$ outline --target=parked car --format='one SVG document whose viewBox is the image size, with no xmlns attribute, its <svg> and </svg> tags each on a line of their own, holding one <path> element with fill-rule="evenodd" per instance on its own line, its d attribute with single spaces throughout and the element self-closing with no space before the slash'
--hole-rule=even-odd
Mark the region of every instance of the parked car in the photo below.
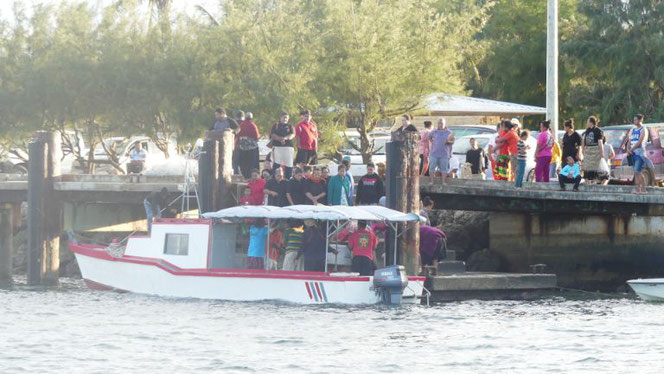
<svg viewBox="0 0 664 374">
<path fill-rule="evenodd" d="M 462 137 L 470 135 L 489 134 L 493 134 L 497 132 L 495 126 L 487 125 L 452 125 L 447 127 L 454 133 L 456 139 L 457 138 Z M 434 123 L 434 128 L 436 126 Z"/>
<path fill-rule="evenodd" d="M 478 144 L 478 148 L 483 148 L 488 157 L 488 144 L 492 135 L 490 134 L 478 134 L 476 135 L 469 135 L 456 138 L 455 142 L 452 148 L 453 152 L 453 156 L 459 160 L 459 164 L 462 165 L 466 162 L 466 154 L 469 149 L 470 151 L 470 139 L 475 138 Z M 528 151 L 526 167 L 524 174 L 526 177 L 526 181 L 534 181 L 535 177 L 535 167 L 534 154 L 536 146 L 536 138 L 530 136 L 527 143 L 531 147 Z M 491 178 L 493 170 L 489 170 L 487 173 L 487 179 Z M 490 163 L 486 166 L 490 169 L 491 167 Z"/>
<path fill-rule="evenodd" d="M 344 159 L 349 159 L 351 164 L 350 171 L 354 177 L 360 177 L 366 174 L 366 166 L 363 160 L 361 153 L 354 148 L 351 143 L 359 148 L 360 142 L 360 136 L 358 131 L 353 129 L 349 129 L 340 134 L 348 139 L 345 145 L 340 146 L 339 151 Z M 369 134 L 369 140 L 374 142 L 374 153 L 370 160 L 376 164 L 381 163 L 386 163 L 386 143 L 391 140 L 391 135 L 389 131 L 374 131 Z M 336 175 L 338 164 L 336 160 L 332 160 L 327 165 L 330 170 L 330 175 Z"/>
<path fill-rule="evenodd" d="M 104 139 L 104 144 L 118 156 L 120 166 L 126 173 L 126 165 L 130 159 L 130 153 L 138 143 L 141 143 L 143 148 L 147 154 L 144 170 L 149 170 L 150 166 L 162 163 L 166 161 L 166 156 L 164 152 L 158 148 L 155 142 L 150 138 L 146 136 L 134 136 L 130 138 L 122 137 L 113 137 Z M 94 158 L 96 164 L 111 164 L 110 158 L 100 143 L 94 148 Z M 168 144 L 168 149 L 169 155 L 173 156 L 177 154 L 177 142 L 173 139 L 169 139 Z"/>
<path fill-rule="evenodd" d="M 613 146 L 616 156 L 611 165 L 611 179 L 621 183 L 633 183 L 633 168 L 623 161 L 627 155 L 625 151 L 620 148 L 629 130 L 635 126 L 631 125 L 623 125 L 607 126 L 602 128 L 608 143 Z M 646 169 L 644 173 L 647 185 L 651 185 L 657 180 L 664 179 L 664 149 L 661 143 L 661 138 L 664 134 L 664 123 L 643 124 L 648 130 L 648 137 L 646 145 L 646 151 L 647 157 L 654 163 L 654 174 L 649 170 Z"/>
</svg>

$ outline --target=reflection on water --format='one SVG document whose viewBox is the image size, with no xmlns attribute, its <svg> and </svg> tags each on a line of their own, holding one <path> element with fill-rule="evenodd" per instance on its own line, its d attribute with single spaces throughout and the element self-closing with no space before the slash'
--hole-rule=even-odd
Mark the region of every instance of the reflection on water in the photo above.
<svg viewBox="0 0 664 374">
<path fill-rule="evenodd" d="M 279 303 L 250 303 L 173 299 L 87 290 L 81 281 L 64 280 L 61 288 L 48 290 L 19 287 L 12 291 L 0 290 L 0 372 L 82 373 L 177 372 L 301 373 L 371 373 L 394 372 L 422 373 L 533 372 L 662 372 L 664 352 L 664 304 L 648 304 L 632 298 L 565 298 L 558 296 L 527 302 L 505 301 L 474 301 L 440 304 L 431 307 L 341 306 L 301 306 Z"/>
</svg>

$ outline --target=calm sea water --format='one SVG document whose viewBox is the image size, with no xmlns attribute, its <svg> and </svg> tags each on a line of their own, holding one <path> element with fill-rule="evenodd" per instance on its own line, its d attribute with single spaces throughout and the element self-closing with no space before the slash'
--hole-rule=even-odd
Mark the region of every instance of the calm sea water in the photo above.
<svg viewBox="0 0 664 374">
<path fill-rule="evenodd" d="M 264 373 L 492 373 L 500 372 L 557 373 L 597 372 L 620 373 L 664 373 L 664 305 L 646 303 L 632 298 L 571 299 L 558 296 L 529 302 L 499 301 L 474 301 L 440 304 L 432 306 L 384 307 L 303 306 L 269 303 L 246 303 L 171 299 L 88 290 L 81 281 L 64 280 L 61 288 L 44 291 L 19 287 L 12 291 L 0 291 L 0 373 L 189 373 L 193 372 Z"/>
</svg>

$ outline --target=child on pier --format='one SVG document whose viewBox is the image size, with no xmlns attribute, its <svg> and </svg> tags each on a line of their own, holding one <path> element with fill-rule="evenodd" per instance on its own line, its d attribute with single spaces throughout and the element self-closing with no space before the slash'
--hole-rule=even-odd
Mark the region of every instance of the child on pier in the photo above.
<svg viewBox="0 0 664 374">
<path fill-rule="evenodd" d="M 525 170 L 527 159 L 527 150 L 531 147 L 525 143 L 530 135 L 530 133 L 528 130 L 523 130 L 520 134 L 520 138 L 517 144 L 517 168 L 515 180 L 515 185 L 517 189 L 522 188 Z"/>
</svg>

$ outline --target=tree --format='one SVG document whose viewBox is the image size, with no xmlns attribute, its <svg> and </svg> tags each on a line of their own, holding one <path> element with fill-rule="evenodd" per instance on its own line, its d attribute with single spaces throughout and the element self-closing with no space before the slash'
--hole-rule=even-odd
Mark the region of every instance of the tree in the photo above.
<svg viewBox="0 0 664 374">
<path fill-rule="evenodd" d="M 321 66 L 317 88 L 328 102 L 335 107 L 343 123 L 356 126 L 360 135 L 360 149 L 365 163 L 370 160 L 373 148 L 368 136 L 380 120 L 397 116 L 418 108 L 424 95 L 440 91 L 458 93 L 463 91 L 463 75 L 460 67 L 465 55 L 463 46 L 467 45 L 477 31 L 484 13 L 484 8 L 473 7 L 444 13 L 437 10 L 433 1 L 400 0 L 396 1 L 371 0 L 359 2 L 351 0 L 329 0 L 323 6 L 328 15 L 322 19 L 324 43 L 326 49 L 321 57 Z"/>
<path fill-rule="evenodd" d="M 486 26 L 477 35 L 474 44 L 481 45 L 468 61 L 467 70 L 468 89 L 472 90 L 473 96 L 541 106 L 545 106 L 546 96 L 546 63 L 547 7 L 546 0 L 497 0 L 493 5 Z M 578 0 L 559 0 L 559 18 L 561 43 L 566 42 L 583 21 L 576 10 Z M 559 65 L 560 73 L 560 106 L 563 116 L 569 112 L 566 94 L 568 85 L 571 79 L 567 60 L 561 59 Z"/>
<path fill-rule="evenodd" d="M 579 10 L 589 21 L 563 46 L 567 57 L 575 66 L 575 76 L 571 83 L 569 97 L 576 104 L 575 112 L 580 115 L 598 114 L 604 124 L 629 123 L 635 113 L 644 113 L 650 121 L 664 121 L 664 17 L 664 2 L 660 0 L 632 0 L 628 1 L 614 0 L 600 2 L 587 0 L 581 0 Z"/>
</svg>

